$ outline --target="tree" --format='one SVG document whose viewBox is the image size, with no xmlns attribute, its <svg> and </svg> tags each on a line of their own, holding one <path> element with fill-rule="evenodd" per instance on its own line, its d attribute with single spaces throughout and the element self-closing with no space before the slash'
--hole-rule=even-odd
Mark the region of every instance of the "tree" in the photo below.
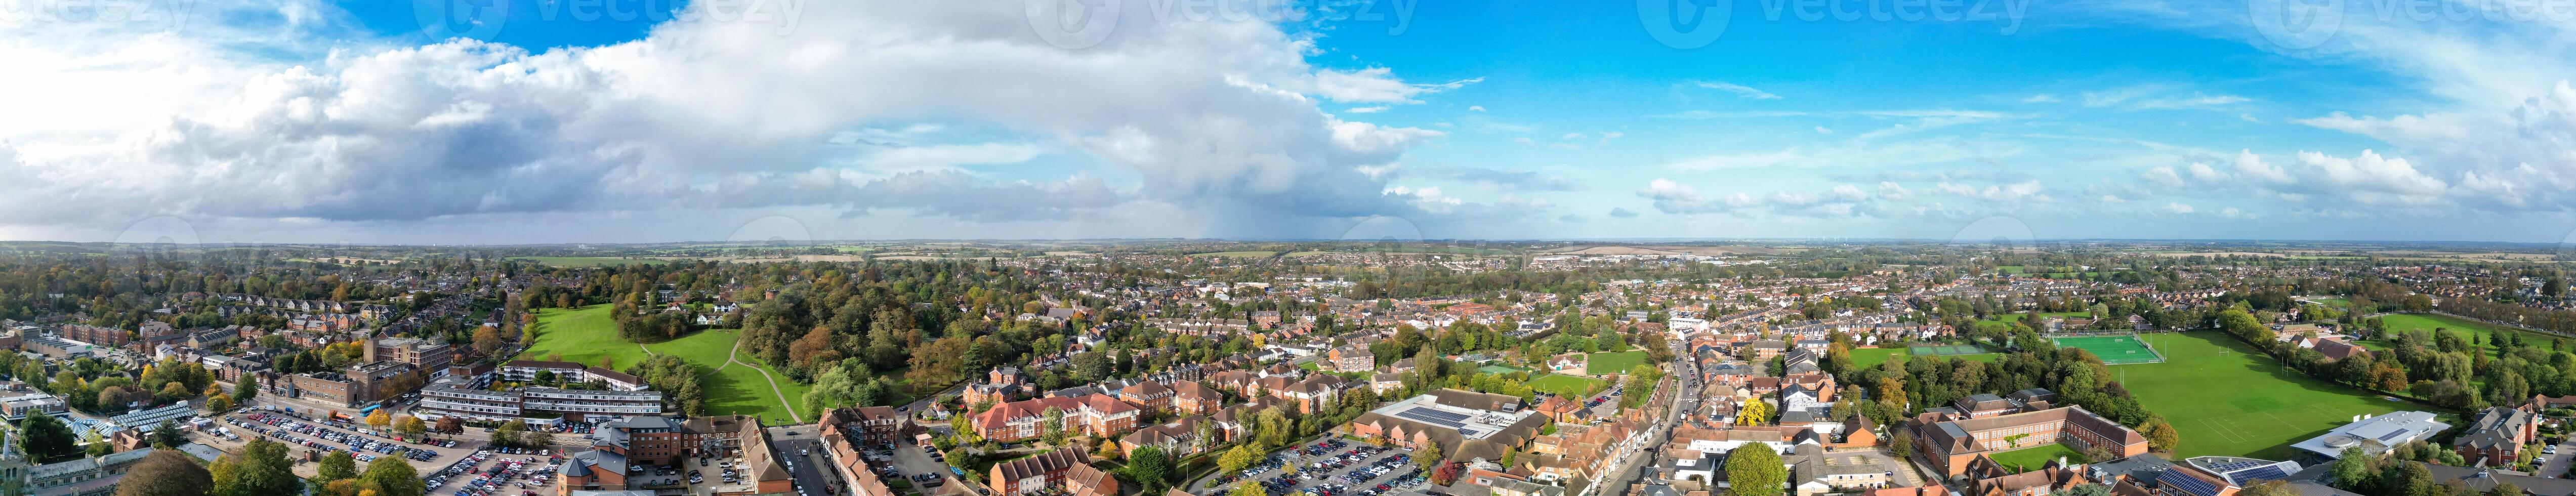
<svg viewBox="0 0 2576 496">
<path fill-rule="evenodd" d="M 378 409 L 364 417 L 364 424 L 374 429 L 381 430 L 389 426 L 392 420 L 390 412 L 385 409 Z"/>
<path fill-rule="evenodd" d="M 495 352 L 502 344 L 498 328 L 483 326 L 473 332 L 471 341 L 473 349 L 484 355 L 489 355 Z"/>
<path fill-rule="evenodd" d="M 1168 480 L 1170 469 L 1170 461 L 1160 447 L 1146 446 L 1137 449 L 1130 455 L 1126 465 L 1130 476 L 1144 486 L 1145 494 L 1158 494 Z"/>
<path fill-rule="evenodd" d="M 235 402 L 228 396 L 217 395 L 215 396 L 210 396 L 207 402 L 207 407 L 209 411 L 218 413 L 228 411 L 234 408 Z"/>
<path fill-rule="evenodd" d="M 1267 490 L 1263 487 L 1259 481 L 1251 479 L 1246 479 L 1236 483 L 1234 487 L 1227 493 L 1227 496 L 1268 496 Z"/>
<path fill-rule="evenodd" d="M 463 425 L 461 419 L 451 416 L 439 418 L 435 431 L 439 432 L 453 434 L 462 432 Z"/>
<path fill-rule="evenodd" d="M 2146 424 L 2145 434 L 2148 438 L 2151 450 L 2162 452 L 2172 452 L 2179 444 L 2179 435 L 2173 427 L 2160 418 L 2155 418 Z"/>
<path fill-rule="evenodd" d="M 1757 399 L 1745 401 L 1736 414 L 1736 425 L 1757 426 L 1768 422 L 1771 410 L 1770 405 Z"/>
<path fill-rule="evenodd" d="M 246 404 L 256 397 L 259 384 L 257 377 L 244 374 L 232 393 L 235 404 Z"/>
<path fill-rule="evenodd" d="M 2300 492 L 2290 487 L 2286 481 L 2280 480 L 2270 480 L 2244 487 L 2237 495 L 2242 496 L 2298 496 Z M 2521 491 L 2517 490 L 2513 494 L 2520 495 Z"/>
<path fill-rule="evenodd" d="M 511 420 L 496 429 L 491 438 L 492 444 L 508 447 L 516 447 L 520 444 L 519 434 L 526 430 L 524 422 L 519 420 Z"/>
<path fill-rule="evenodd" d="M 1227 473 L 1237 473 L 1259 462 L 1262 455 L 1254 451 L 1247 445 L 1239 445 L 1219 456 L 1218 463 L 1221 470 Z"/>
<path fill-rule="evenodd" d="M 366 472 L 360 476 L 361 486 L 379 496 L 424 496 L 426 489 L 424 480 L 420 478 L 414 468 L 400 457 L 381 457 L 368 464 Z"/>
<path fill-rule="evenodd" d="M 131 467 L 122 479 L 115 483 L 115 496 L 207 496 L 213 485 L 212 474 L 191 457 L 174 450 L 156 450 Z"/>
<path fill-rule="evenodd" d="M 317 467 L 317 474 L 315 478 L 317 482 L 326 482 L 354 478 L 358 476 L 354 458 L 351 454 L 345 451 L 335 450 L 322 458 Z"/>
<path fill-rule="evenodd" d="M 24 449 L 40 463 L 51 463 L 70 459 L 81 455 L 74 434 L 61 421 L 50 415 L 30 415 L 20 423 L 19 429 L 23 437 Z"/>
<path fill-rule="evenodd" d="M 419 438 L 428 430 L 426 424 L 416 417 L 406 415 L 398 418 L 393 425 L 394 430 L 403 437 L 410 438 Z"/>
<path fill-rule="evenodd" d="M 1728 496 L 1777 496 L 1782 494 L 1782 487 L 1788 476 L 1785 466 L 1778 454 L 1769 445 L 1762 443 L 1748 443 L 1728 452 L 1724 465 L 1729 478 Z"/>
<path fill-rule="evenodd" d="M 157 425 L 151 432 L 152 445 L 162 449 L 170 449 L 187 444 L 186 434 L 178 428 L 175 421 L 165 420 Z"/>
<path fill-rule="evenodd" d="M 288 449 L 285 445 L 263 438 L 252 439 L 233 469 L 235 473 L 228 478 L 218 473 L 217 496 L 245 496 L 299 494 L 303 491 L 302 480 L 290 470 L 293 462 L 287 457 Z M 224 492 L 226 478 L 230 480 L 230 492 Z"/>
<path fill-rule="evenodd" d="M 2352 446 L 2343 450 L 2340 457 L 2330 465 L 2329 471 L 2334 482 L 2333 487 L 2359 493 L 2376 493 L 2380 469 L 2376 465 L 2376 459 L 2359 446 Z"/>
<path fill-rule="evenodd" d="M 2057 492 L 2052 493 L 2052 496 L 2110 496 L 2109 488 L 2100 484 L 2090 483 L 2079 483 Z"/>
<path fill-rule="evenodd" d="M 1890 442 L 1890 450 L 1893 457 L 1901 460 L 1910 458 L 1914 439 L 1910 429 L 1898 429 L 1899 431 Z"/>
</svg>

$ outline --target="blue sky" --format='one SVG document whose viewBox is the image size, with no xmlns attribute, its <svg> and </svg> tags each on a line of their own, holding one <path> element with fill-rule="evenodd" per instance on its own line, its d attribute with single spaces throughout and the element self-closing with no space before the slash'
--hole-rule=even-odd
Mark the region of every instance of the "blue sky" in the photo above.
<svg viewBox="0 0 2576 496">
<path fill-rule="evenodd" d="M 0 119 L 0 185 L 0 237 L 19 239 L 518 243 L 737 239 L 1208 237 L 1279 238 L 1460 238 L 1811 237 L 1985 240 L 1989 237 L 2566 241 L 2576 229 L 2576 104 L 2566 19 L 2466 1 L 1870 2 L 1865 0 L 1301 3 L 1233 18 L 1176 10 L 1209 3 L 1101 0 L 1091 25 L 1045 25 L 1058 0 L 917 2 L 763 0 L 699 6 L 664 2 L 199 2 L 174 22 L 28 17 L 0 32 L 0 59 L 35 77 L 0 85 L 0 104 L 31 110 Z M 1723 30 L 1697 42 L 1667 43 L 1647 27 L 1664 5 L 1728 4 Z M 1899 7 L 1937 13 L 1920 20 L 1868 18 Z"/>
</svg>

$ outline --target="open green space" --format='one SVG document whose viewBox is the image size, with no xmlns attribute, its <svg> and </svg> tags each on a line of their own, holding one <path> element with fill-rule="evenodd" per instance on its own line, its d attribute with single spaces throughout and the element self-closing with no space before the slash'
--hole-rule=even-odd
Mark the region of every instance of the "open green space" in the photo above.
<svg viewBox="0 0 2576 496">
<path fill-rule="evenodd" d="M 2050 462 L 2063 457 L 2069 464 L 2083 464 L 2092 462 L 2086 456 L 2062 444 L 2051 443 L 1994 454 L 1989 457 L 2000 465 L 2019 471 L 2023 471 L 2041 468 Z"/>
<path fill-rule="evenodd" d="M 2496 347 L 2492 338 L 2499 332 L 2517 334 L 2520 338 L 2545 344 L 2560 337 L 2554 335 L 2508 328 L 2503 326 L 2441 314 L 2392 314 L 2381 317 L 2386 325 L 2389 333 L 2414 332 L 2428 333 L 2438 328 L 2465 339 L 2470 339 L 2492 354 Z M 2385 349 L 2391 347 L 2390 342 L 2375 340 L 2357 342 L 2367 349 Z"/>
<path fill-rule="evenodd" d="M 1609 380 L 1575 376 L 1548 374 L 1532 378 L 1526 383 L 1534 390 L 1574 398 L 1582 398 L 1608 387 Z"/>
<path fill-rule="evenodd" d="M 1642 351 L 1591 353 L 1586 356 L 1586 373 L 1593 375 L 1623 374 L 1644 363 L 1647 358 L 1647 353 Z"/>
<path fill-rule="evenodd" d="M 758 362 L 747 356 L 738 358 L 742 363 L 728 365 L 727 359 L 740 335 L 733 328 L 702 331 L 661 343 L 641 345 L 621 339 L 609 314 L 611 305 L 595 305 L 578 309 L 540 308 L 534 343 L 516 358 L 523 360 L 559 360 L 597 366 L 606 358 L 612 367 L 621 371 L 650 357 L 649 353 L 677 355 L 700 370 L 700 384 L 711 414 L 745 414 L 761 416 L 768 423 L 790 422 L 790 407 L 802 411 L 803 394 L 809 387 L 787 379 L 773 367 L 765 366 L 790 404 L 782 405 L 766 379 L 750 365 Z"/>
<path fill-rule="evenodd" d="M 1499 374 L 1519 372 L 1528 372 L 1529 369 L 1502 365 L 1488 364 L 1479 367 L 1477 370 L 1482 373 Z"/>
<path fill-rule="evenodd" d="M 2020 266 L 1999 266 L 1995 269 L 2005 274 L 2022 274 L 2026 267 Z"/>
<path fill-rule="evenodd" d="M 2338 297 L 2329 297 L 2327 298 L 2313 298 L 2311 300 L 2323 305 L 2326 305 L 2338 310 L 2342 310 L 2350 305 L 2349 299 Z"/>
<path fill-rule="evenodd" d="M 2145 408 L 2164 417 L 2181 434 L 2177 457 L 2233 456 L 2269 459 L 2294 459 L 2290 444 L 2317 436 L 2357 415 L 2430 408 L 2308 377 L 2286 367 L 2219 331 L 2149 334 L 2141 337 L 2167 358 L 2161 363 L 2112 366 L 2110 372 Z"/>
<path fill-rule="evenodd" d="M 635 264 L 661 264 L 667 261 L 656 259 L 635 259 L 615 257 L 512 257 L 511 260 L 519 260 L 532 261 L 552 266 L 565 267 L 586 267 L 613 266 Z"/>
</svg>

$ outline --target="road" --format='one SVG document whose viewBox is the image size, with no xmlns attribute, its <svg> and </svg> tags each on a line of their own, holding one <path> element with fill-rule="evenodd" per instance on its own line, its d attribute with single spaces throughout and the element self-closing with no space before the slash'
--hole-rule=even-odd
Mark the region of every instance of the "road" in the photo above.
<svg viewBox="0 0 2576 496">
<path fill-rule="evenodd" d="M 1620 463 L 1611 469 L 1611 476 L 1597 481 L 1576 496 L 1611 496 L 1624 495 L 1632 480 L 1639 478 L 1641 470 L 1655 464 L 1653 448 L 1669 442 L 1672 427 L 1679 423 L 1684 405 L 1696 399 L 1695 387 L 1696 379 L 1695 366 L 1689 362 L 1693 354 L 1676 352 L 1672 371 L 1685 371 L 1677 381 L 1677 394 L 1662 406 L 1667 410 L 1665 420 L 1650 427 L 1644 433 L 1633 435 L 1618 447 Z M 1670 348 L 1679 349 L 1684 345 L 1678 341 L 1673 341 Z M 1651 394 L 1651 392 L 1635 392 L 1632 394 Z"/>
<path fill-rule="evenodd" d="M 2576 442 L 2563 442 L 2557 445 L 2558 453 L 2553 455 L 2540 455 L 2544 459 L 2541 470 L 2533 475 L 2552 478 L 2561 478 L 2568 473 L 2572 461 L 2576 461 Z"/>
</svg>

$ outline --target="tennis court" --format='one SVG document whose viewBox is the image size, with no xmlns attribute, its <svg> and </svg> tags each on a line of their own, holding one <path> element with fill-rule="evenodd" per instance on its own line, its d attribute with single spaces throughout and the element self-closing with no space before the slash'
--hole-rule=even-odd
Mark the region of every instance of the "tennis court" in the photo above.
<svg viewBox="0 0 2576 496">
<path fill-rule="evenodd" d="M 1909 348 L 1912 355 L 1970 355 L 1986 353 L 1986 351 L 1976 346 L 1970 345 L 1916 345 Z"/>
<path fill-rule="evenodd" d="M 2064 337 L 2054 338 L 2055 343 L 2061 347 L 2071 347 L 2084 349 L 2100 358 L 2105 364 L 2114 365 L 2158 363 L 2163 361 L 2162 357 L 2146 345 L 2133 334 L 2125 335 L 2082 337 Z"/>
</svg>

